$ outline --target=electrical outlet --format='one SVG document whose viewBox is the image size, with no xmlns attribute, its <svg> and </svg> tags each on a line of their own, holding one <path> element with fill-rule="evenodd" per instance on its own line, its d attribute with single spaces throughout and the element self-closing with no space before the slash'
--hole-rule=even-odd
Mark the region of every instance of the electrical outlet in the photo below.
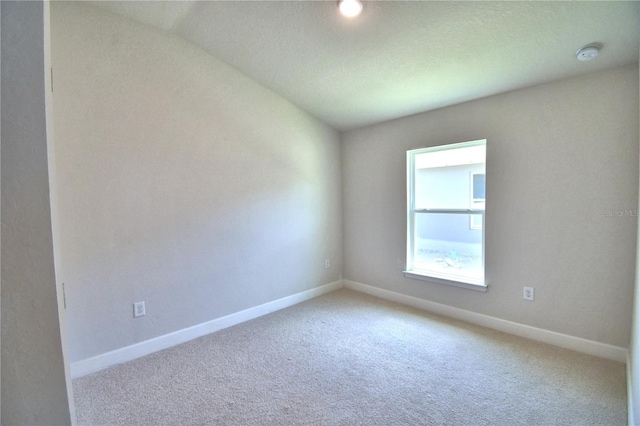
<svg viewBox="0 0 640 426">
<path fill-rule="evenodd" d="M 534 299 L 534 288 L 532 287 L 523 287 L 523 298 L 524 300 L 533 301 Z"/>
<path fill-rule="evenodd" d="M 326 259 L 325 262 L 325 268 L 328 269 L 331 267 L 331 264 L 329 259 Z"/>
<path fill-rule="evenodd" d="M 142 302 L 138 302 L 134 303 L 134 318 L 140 317 L 145 315 L 146 314 L 145 307 L 145 303 L 143 300 Z"/>
</svg>

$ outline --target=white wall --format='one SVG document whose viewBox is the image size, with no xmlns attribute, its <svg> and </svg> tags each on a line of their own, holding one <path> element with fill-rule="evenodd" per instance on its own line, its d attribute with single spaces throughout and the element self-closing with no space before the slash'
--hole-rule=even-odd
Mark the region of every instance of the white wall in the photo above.
<svg viewBox="0 0 640 426">
<path fill-rule="evenodd" d="M 59 321 L 54 265 L 47 160 L 47 139 L 45 109 L 45 36 L 43 32 L 45 15 L 42 2 L 17 2 L 1 1 L 1 16 L 2 66 L 1 191 L 2 218 L 1 253 L 2 295 L 1 318 L 1 386 L 2 406 L 0 422 L 4 425 L 70 424 L 72 416 L 67 391 Z"/>
<path fill-rule="evenodd" d="M 54 72 L 54 93 L 57 217 L 59 221 L 59 277 L 66 287 L 70 360 L 75 362 L 341 279 L 341 171 L 338 133 L 268 90 L 186 42 L 84 4 L 55 2 L 52 6 L 52 49 Z M 145 300 L 147 316 L 133 319 L 132 303 Z M 333 267 L 325 270 L 325 259 L 330 259 Z"/>
<path fill-rule="evenodd" d="M 636 211 L 638 203 L 638 69 L 636 65 L 537 86 L 347 132 L 342 136 L 344 256 L 344 279 L 523 324 L 621 347 L 628 347 L 631 326 L 637 219 L 633 216 L 617 216 L 617 212 Z M 405 152 L 409 149 L 475 140 L 485 138 L 487 143 L 486 268 L 489 291 L 484 293 L 404 278 L 406 221 Z M 522 301 L 522 286 L 534 286 L 536 301 Z"/>
</svg>

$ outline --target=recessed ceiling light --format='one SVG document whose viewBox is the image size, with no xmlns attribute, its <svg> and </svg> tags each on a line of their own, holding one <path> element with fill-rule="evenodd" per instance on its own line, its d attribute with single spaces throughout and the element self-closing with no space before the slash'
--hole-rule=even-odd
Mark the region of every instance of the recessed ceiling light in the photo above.
<svg viewBox="0 0 640 426">
<path fill-rule="evenodd" d="M 599 47 L 595 45 L 589 45 L 580 49 L 576 52 L 576 56 L 578 60 L 583 61 L 588 61 L 594 58 L 598 55 L 599 49 Z"/>
<path fill-rule="evenodd" d="M 360 14 L 363 8 L 363 3 L 359 0 L 340 0 L 338 3 L 339 11 L 345 16 L 350 18 L 356 16 Z"/>
</svg>

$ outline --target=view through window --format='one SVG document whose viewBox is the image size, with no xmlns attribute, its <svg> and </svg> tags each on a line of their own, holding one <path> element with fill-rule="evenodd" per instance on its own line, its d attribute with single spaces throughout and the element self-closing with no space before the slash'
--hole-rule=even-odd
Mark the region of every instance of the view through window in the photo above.
<svg viewBox="0 0 640 426">
<path fill-rule="evenodd" d="M 484 233 L 486 140 L 455 144 L 407 151 L 408 177 L 408 211 L 407 272 L 411 274 L 443 280 L 484 286 Z"/>
</svg>

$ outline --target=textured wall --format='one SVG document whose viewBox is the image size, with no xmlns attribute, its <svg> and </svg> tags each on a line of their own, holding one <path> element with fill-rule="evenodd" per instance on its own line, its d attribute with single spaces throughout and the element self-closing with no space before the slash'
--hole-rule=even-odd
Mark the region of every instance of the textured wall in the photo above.
<svg viewBox="0 0 640 426">
<path fill-rule="evenodd" d="M 342 157 L 343 167 L 344 278 L 503 319 L 627 348 L 630 335 L 636 244 L 638 189 L 638 65 L 537 86 L 348 132 L 343 135 Z M 487 138 L 486 275 L 490 287 L 486 294 L 403 277 L 406 225 L 405 153 L 408 149 L 474 140 Z M 522 286 L 534 286 L 536 299 L 533 303 L 522 300 Z"/>
<path fill-rule="evenodd" d="M 4 425 L 69 424 L 71 415 L 67 396 L 58 311 L 54 265 L 47 160 L 47 139 L 45 114 L 43 2 L 2 2 L 0 4 L 1 10 L 2 75 L 1 182 L 2 227 L 1 246 L 2 303 L 1 308 L 1 389 L 2 406 L 0 422 Z"/>
<path fill-rule="evenodd" d="M 201 323 L 340 279 L 341 247 L 340 149 L 338 133 L 238 72 L 186 42 L 84 4 L 52 3 L 52 48 L 54 71 L 54 94 L 57 216 L 59 220 L 59 276 L 66 286 L 70 356 L 72 362 Z M 132 302 L 146 300 L 146 317 L 132 318 Z M 325 259 L 332 259 L 332 269 L 325 269 Z"/>
</svg>

